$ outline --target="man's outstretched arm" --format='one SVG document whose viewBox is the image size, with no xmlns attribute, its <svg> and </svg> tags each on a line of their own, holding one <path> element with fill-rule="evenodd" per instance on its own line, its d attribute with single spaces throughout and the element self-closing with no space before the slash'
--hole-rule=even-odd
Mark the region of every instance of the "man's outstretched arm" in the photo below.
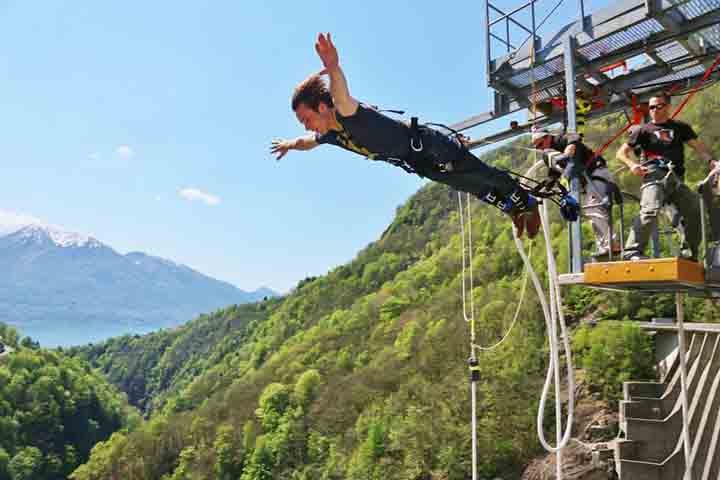
<svg viewBox="0 0 720 480">
<path fill-rule="evenodd" d="M 687 142 L 698 154 L 701 158 L 711 164 L 711 168 L 716 167 L 712 163 L 714 159 L 713 158 L 712 154 L 709 149 L 700 139 L 694 139 Z"/>
<path fill-rule="evenodd" d="M 309 136 L 300 137 L 290 140 L 283 140 L 277 139 L 272 141 L 271 146 L 271 154 L 276 155 L 276 160 L 279 160 L 286 155 L 289 150 L 309 150 L 319 145 L 314 134 Z"/>
<path fill-rule="evenodd" d="M 356 113 L 359 104 L 350 94 L 346 78 L 342 70 L 339 65 L 339 58 L 337 50 L 333 43 L 329 33 L 325 34 L 320 33 L 315 45 L 316 51 L 321 59 L 324 69 L 319 74 L 328 74 L 330 78 L 330 90 L 336 110 L 342 116 L 350 116 Z"/>
</svg>

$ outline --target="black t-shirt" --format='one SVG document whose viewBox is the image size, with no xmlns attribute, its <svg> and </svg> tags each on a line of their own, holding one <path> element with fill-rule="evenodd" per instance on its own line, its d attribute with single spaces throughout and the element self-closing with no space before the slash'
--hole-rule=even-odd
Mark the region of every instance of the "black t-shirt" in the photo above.
<svg viewBox="0 0 720 480">
<path fill-rule="evenodd" d="M 660 157 L 672 162 L 675 173 L 682 178 L 685 174 L 684 157 L 684 143 L 697 138 L 696 134 L 688 124 L 673 120 L 669 120 L 661 124 L 648 123 L 631 130 L 628 142 L 629 147 L 640 148 L 649 160 Z"/>
<path fill-rule="evenodd" d="M 587 169 L 590 172 L 600 167 L 607 166 L 604 158 L 600 156 L 596 157 L 594 151 L 581 141 L 577 140 L 570 143 L 565 135 L 553 135 L 553 140 L 551 146 L 551 148 L 563 153 L 569 144 L 574 144 L 576 147 L 576 157 Z"/>
<path fill-rule="evenodd" d="M 341 131 L 331 130 L 322 135 L 316 134 L 316 141 L 320 144 L 332 144 L 373 159 L 398 158 L 406 158 L 409 150 L 410 129 L 405 123 L 386 116 L 374 109 L 360 104 L 355 114 L 345 117 L 336 112 L 336 118 L 342 129 Z"/>
<path fill-rule="evenodd" d="M 560 152 L 564 152 L 568 145 L 572 143 L 576 144 L 577 154 L 577 158 L 581 161 L 586 164 L 593 158 L 594 154 L 593 150 L 583 143 L 581 141 L 569 142 L 566 136 L 562 135 L 553 136 L 551 148 Z"/>
</svg>

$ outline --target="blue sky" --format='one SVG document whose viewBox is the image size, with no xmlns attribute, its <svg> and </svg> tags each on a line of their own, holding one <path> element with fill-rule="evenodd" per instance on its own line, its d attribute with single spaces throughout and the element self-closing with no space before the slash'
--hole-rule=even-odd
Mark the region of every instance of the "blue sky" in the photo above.
<svg viewBox="0 0 720 480">
<path fill-rule="evenodd" d="M 42 2 L 0 2 L 0 143 L 2 151 L 0 209 L 31 215 L 94 236 L 124 253 L 135 250 L 169 258 L 249 290 L 265 285 L 283 292 L 308 275 L 318 275 L 353 258 L 360 249 L 379 237 L 399 206 L 422 185 L 420 179 L 388 166 L 327 146 L 308 152 L 291 152 L 279 163 L 267 152 L 271 139 L 303 134 L 288 105 L 293 85 L 321 66 L 312 46 L 318 30 L 332 32 L 354 97 L 382 107 L 407 110 L 430 122 L 452 123 L 489 109 L 491 94 L 484 84 L 483 1 L 436 2 L 407 1 L 203 2 L 68 2 L 49 0 Z M 477 136 L 508 124 L 503 122 L 472 132 Z"/>
</svg>

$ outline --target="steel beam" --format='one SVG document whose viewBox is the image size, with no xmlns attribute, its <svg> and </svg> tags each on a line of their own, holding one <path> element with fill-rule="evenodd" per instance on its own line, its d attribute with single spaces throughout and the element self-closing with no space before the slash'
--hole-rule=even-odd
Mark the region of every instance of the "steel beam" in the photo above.
<svg viewBox="0 0 720 480">
<path fill-rule="evenodd" d="M 575 59 L 574 55 L 575 49 L 575 39 L 572 35 L 564 38 L 564 55 L 566 98 L 567 133 L 577 133 L 576 104 L 576 86 Z M 571 273 L 581 273 L 583 270 L 581 218 L 569 224 L 570 234 L 570 247 Z M 580 178 L 576 175 L 570 179 L 570 194 L 581 204 L 581 191 Z"/>
<path fill-rule="evenodd" d="M 631 106 L 630 100 L 626 95 L 618 94 L 611 94 L 605 106 L 591 111 L 587 116 L 588 120 L 619 112 Z M 520 125 L 517 129 L 508 129 L 495 134 L 484 137 L 471 142 L 472 148 L 477 148 L 511 138 L 529 131 L 531 124 Z M 504 116 L 489 112 L 477 115 L 450 126 L 455 130 L 464 131 L 480 125 L 500 118 Z M 646 101 L 655 94 L 663 90 L 664 86 L 656 86 L 637 94 L 637 100 L 641 102 Z M 541 117 L 538 121 L 545 125 L 562 122 L 562 114 L 549 117 Z M 682 80 L 691 85 L 701 80 L 702 74 Z M 716 73 L 709 78 L 707 82 L 713 82 L 718 80 L 720 73 Z M 522 110 L 522 106 L 508 112 L 512 113 Z M 641 84 L 631 88 L 643 88 Z M 616 83 L 616 87 L 623 84 Z M 622 80 L 621 76 L 618 81 Z"/>
<path fill-rule="evenodd" d="M 663 11 L 658 9 L 659 0 L 648 0 L 648 11 L 661 23 L 666 30 L 673 31 L 678 31 L 687 20 L 678 9 Z M 703 55 L 705 51 L 704 47 L 698 42 L 692 38 L 688 37 L 677 40 L 687 51 L 697 56 Z"/>
<path fill-rule="evenodd" d="M 488 86 L 490 86 L 491 78 L 491 60 L 490 29 L 490 7 L 489 0 L 485 0 L 485 28 L 486 58 L 486 79 Z"/>
<path fill-rule="evenodd" d="M 704 15 L 678 25 L 673 30 L 660 32 L 651 36 L 638 41 L 600 58 L 587 62 L 577 68 L 577 74 L 583 74 L 595 70 L 603 66 L 643 53 L 649 48 L 653 48 L 678 38 L 682 38 L 709 26 L 720 23 L 720 9 L 716 9 Z M 597 26 L 592 27 L 595 34 L 595 39 L 589 39 L 585 42 L 578 41 L 577 48 L 579 49 L 612 34 L 647 20 L 644 10 L 633 7 L 627 7 L 631 9 L 623 16 L 614 20 L 611 25 Z M 512 71 L 508 69 L 500 76 L 504 77 L 511 77 L 520 73 L 530 67 L 529 55 L 522 56 L 519 52 L 514 52 L 514 59 L 511 63 L 513 67 Z M 536 68 L 562 55 L 563 49 L 562 45 L 556 45 L 538 53 L 536 59 Z M 539 82 L 538 88 L 543 88 L 556 80 L 551 78 Z M 494 72 L 495 65 L 506 59 L 501 58 L 491 61 L 490 69 Z M 565 31 L 563 38 L 568 36 L 571 29 Z M 592 15 L 588 23 L 594 23 Z M 495 78 L 496 81 L 501 82 L 503 78 Z"/>
<path fill-rule="evenodd" d="M 474 127 L 493 120 L 497 118 L 493 112 L 487 112 L 478 114 L 460 122 L 450 125 L 450 128 L 460 132 Z"/>
</svg>

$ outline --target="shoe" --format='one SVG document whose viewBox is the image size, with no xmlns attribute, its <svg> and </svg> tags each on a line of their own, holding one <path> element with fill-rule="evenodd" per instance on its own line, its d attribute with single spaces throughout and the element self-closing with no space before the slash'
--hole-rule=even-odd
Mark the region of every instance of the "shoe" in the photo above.
<svg viewBox="0 0 720 480">
<path fill-rule="evenodd" d="M 518 238 L 522 238 L 524 231 L 525 227 L 525 223 L 524 212 L 517 212 L 511 215 L 511 216 Z"/>
<path fill-rule="evenodd" d="M 608 256 L 609 250 L 607 246 L 599 248 L 596 252 L 591 255 L 593 256 L 601 257 L 604 256 Z M 619 255 L 621 252 L 621 246 L 618 241 L 614 241 L 612 245 L 612 255 Z"/>
<path fill-rule="evenodd" d="M 693 255 L 692 251 L 689 249 L 683 249 L 680 253 L 679 257 L 686 260 L 692 261 L 697 263 L 698 261 L 697 255 Z"/>
<path fill-rule="evenodd" d="M 623 260 L 630 261 L 636 261 L 648 259 L 650 257 L 648 257 L 637 251 L 626 251 Z"/>
<path fill-rule="evenodd" d="M 684 259 L 697 262 L 697 254 L 693 253 L 692 249 L 688 248 L 682 248 L 679 253 L 679 257 Z"/>
<path fill-rule="evenodd" d="M 525 226 L 528 234 L 528 238 L 532 239 L 536 237 L 540 229 L 541 221 L 538 206 L 534 205 L 529 211 L 525 212 Z"/>
<path fill-rule="evenodd" d="M 541 221 L 537 205 L 536 205 L 525 211 L 516 212 L 510 215 L 517 232 L 518 237 L 521 238 L 524 232 L 527 232 L 528 239 L 532 239 L 536 237 L 540 229 Z"/>
</svg>

